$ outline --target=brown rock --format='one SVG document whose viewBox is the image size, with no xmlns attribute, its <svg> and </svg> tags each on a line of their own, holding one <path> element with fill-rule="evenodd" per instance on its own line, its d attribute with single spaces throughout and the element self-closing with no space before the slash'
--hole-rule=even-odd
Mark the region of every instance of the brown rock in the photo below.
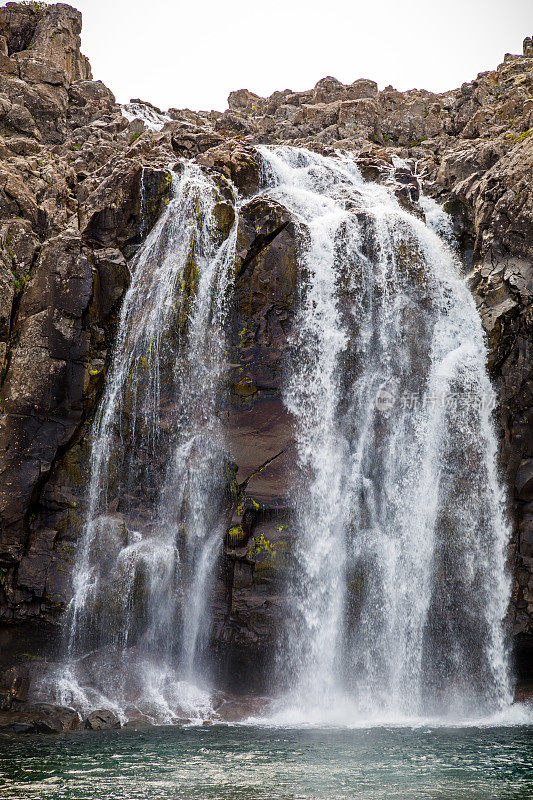
<svg viewBox="0 0 533 800">
<path fill-rule="evenodd" d="M 92 730 L 107 730 L 120 728 L 120 720 L 112 711 L 105 709 L 92 711 L 85 720 L 85 728 Z"/>
<path fill-rule="evenodd" d="M 30 49 L 34 55 L 65 71 L 69 78 L 73 80 L 91 78 L 89 62 L 80 52 L 81 13 L 66 4 L 58 4 L 42 7 L 10 2 L 0 9 L 0 34 L 6 38 L 9 55 Z"/>
<path fill-rule="evenodd" d="M 79 718 L 77 712 L 70 708 L 44 703 L 25 703 L 17 710 L 0 712 L 0 731 L 19 734 L 32 733 L 59 733 L 70 730 L 76 730 L 79 726 Z"/>
<path fill-rule="evenodd" d="M 245 89 L 241 89 L 230 93 L 228 97 L 228 107 L 232 110 L 251 110 L 256 108 L 258 104 L 260 104 L 262 100 L 259 96 Z"/>
<path fill-rule="evenodd" d="M 214 169 L 233 181 L 243 195 L 248 196 L 256 192 L 259 186 L 259 160 L 257 152 L 252 148 L 233 139 L 218 146 L 213 147 L 195 159 L 200 165 Z"/>
</svg>

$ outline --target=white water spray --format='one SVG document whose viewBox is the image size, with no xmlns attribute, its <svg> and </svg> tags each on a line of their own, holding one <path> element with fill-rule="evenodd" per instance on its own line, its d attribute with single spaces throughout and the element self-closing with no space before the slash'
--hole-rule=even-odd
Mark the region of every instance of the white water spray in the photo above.
<svg viewBox="0 0 533 800">
<path fill-rule="evenodd" d="M 494 395 L 486 373 L 483 331 L 473 300 L 462 279 L 456 255 L 424 222 L 403 210 L 387 188 L 364 182 L 349 157 L 329 158 L 287 147 L 262 148 L 268 194 L 288 208 L 300 230 L 302 242 L 300 262 L 301 302 L 296 322 L 285 402 L 295 419 L 300 475 L 294 486 L 298 562 L 290 592 L 295 612 L 281 657 L 283 674 L 291 677 L 280 720 L 413 719 L 424 715 L 466 717 L 495 712 L 511 703 L 503 621 L 510 592 L 504 557 L 509 534 L 504 516 L 504 500 L 496 469 L 496 443 L 491 420 Z M 433 228 L 446 233 L 446 224 L 430 201 Z"/>
<path fill-rule="evenodd" d="M 214 217 L 223 200 L 216 184 L 194 165 L 186 164 L 179 178 L 174 178 L 172 200 L 131 264 L 132 282 L 124 300 L 114 355 L 100 409 L 94 424 L 87 520 L 74 575 L 74 594 L 67 613 L 69 625 L 68 667 L 61 680 L 62 702 L 85 703 L 96 693 L 99 704 L 112 687 L 110 707 L 165 722 L 190 713 L 191 697 L 198 695 L 200 712 L 208 706 L 205 694 L 190 685 L 203 672 L 196 659 L 203 643 L 199 632 L 210 629 L 205 613 L 211 578 L 223 538 L 224 464 L 223 438 L 217 413 L 224 367 L 226 306 L 231 284 L 237 222 L 223 236 Z M 82 686 L 84 680 L 98 687 L 90 693 Z M 234 189 L 228 184 L 225 191 L 231 196 Z"/>
</svg>

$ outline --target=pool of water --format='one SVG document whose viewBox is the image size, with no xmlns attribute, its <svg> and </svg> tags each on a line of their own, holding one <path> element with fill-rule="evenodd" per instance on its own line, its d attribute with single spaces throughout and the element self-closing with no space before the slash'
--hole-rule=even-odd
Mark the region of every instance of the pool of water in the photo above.
<svg viewBox="0 0 533 800">
<path fill-rule="evenodd" d="M 288 729 L 241 726 L 214 726 L 199 728 L 153 728 L 145 731 L 83 732 L 52 736 L 34 736 L 0 739 L 0 797 L 12 799 L 127 800 L 333 800 L 352 798 L 371 800 L 530 800 L 533 796 L 533 726 L 490 728 L 450 728 Z"/>
</svg>

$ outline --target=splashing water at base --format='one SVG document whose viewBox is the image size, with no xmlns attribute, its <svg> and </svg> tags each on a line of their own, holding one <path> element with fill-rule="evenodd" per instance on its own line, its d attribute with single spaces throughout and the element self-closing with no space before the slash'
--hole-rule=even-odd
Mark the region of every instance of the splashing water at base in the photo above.
<svg viewBox="0 0 533 800">
<path fill-rule="evenodd" d="M 288 147 L 262 148 L 267 194 L 288 207 L 301 233 L 300 279 L 302 296 L 296 324 L 284 402 L 295 419 L 300 476 L 293 490 L 298 538 L 297 563 L 290 591 L 293 615 L 280 656 L 280 674 L 289 686 L 274 719 L 286 722 L 367 720 L 462 719 L 496 714 L 512 703 L 503 622 L 510 595 L 505 559 L 508 531 L 504 516 L 504 499 L 496 468 L 496 443 L 491 420 L 494 397 L 486 372 L 483 331 L 473 300 L 462 279 L 456 255 L 434 231 L 449 232 L 432 201 L 425 201 L 432 229 L 402 208 L 387 188 L 364 182 L 350 158 L 328 158 Z"/>
</svg>

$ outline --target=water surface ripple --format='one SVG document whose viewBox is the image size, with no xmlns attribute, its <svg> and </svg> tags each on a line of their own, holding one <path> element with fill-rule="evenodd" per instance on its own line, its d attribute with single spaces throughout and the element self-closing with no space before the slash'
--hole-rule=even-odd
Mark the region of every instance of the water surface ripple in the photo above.
<svg viewBox="0 0 533 800">
<path fill-rule="evenodd" d="M 533 727 L 479 728 L 375 728 L 356 730 L 322 729 L 265 729 L 241 726 L 231 727 L 214 726 L 184 729 L 163 727 L 142 731 L 122 731 L 103 733 L 82 732 L 50 737 L 3 738 L 0 744 L 0 796 L 12 800 L 60 800 L 116 799 L 127 800 L 340 800 L 355 798 L 363 800 L 529 800 L 533 795 Z"/>
</svg>

